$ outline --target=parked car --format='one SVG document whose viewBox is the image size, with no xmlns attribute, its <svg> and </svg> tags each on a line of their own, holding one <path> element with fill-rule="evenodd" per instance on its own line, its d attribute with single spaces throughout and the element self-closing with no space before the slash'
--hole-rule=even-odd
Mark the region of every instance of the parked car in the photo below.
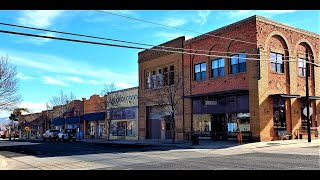
<svg viewBox="0 0 320 180">
<path fill-rule="evenodd" d="M 75 142 L 77 138 L 76 133 L 76 129 L 64 129 L 66 130 L 61 130 L 63 131 L 59 133 L 58 136 L 58 140 L 63 141 L 68 141 L 73 140 L 71 141 Z"/>
<path fill-rule="evenodd" d="M 54 130 L 50 129 L 46 131 L 43 135 L 43 141 L 46 141 L 44 140 L 49 139 L 50 141 L 55 140 L 59 139 L 58 138 L 58 134 L 61 132 L 58 130 Z"/>
</svg>

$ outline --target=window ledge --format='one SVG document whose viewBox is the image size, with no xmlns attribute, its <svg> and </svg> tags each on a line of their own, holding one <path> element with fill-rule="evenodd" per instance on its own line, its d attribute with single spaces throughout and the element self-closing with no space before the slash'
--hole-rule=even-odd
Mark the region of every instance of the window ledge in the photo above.
<svg viewBox="0 0 320 180">
<path fill-rule="evenodd" d="M 271 75 L 272 74 L 285 75 L 285 73 L 276 72 L 274 71 L 270 71 Z"/>
<path fill-rule="evenodd" d="M 304 78 L 304 80 L 306 76 L 302 76 L 298 75 L 299 78 Z M 308 79 L 311 79 L 311 77 L 308 77 Z"/>
</svg>

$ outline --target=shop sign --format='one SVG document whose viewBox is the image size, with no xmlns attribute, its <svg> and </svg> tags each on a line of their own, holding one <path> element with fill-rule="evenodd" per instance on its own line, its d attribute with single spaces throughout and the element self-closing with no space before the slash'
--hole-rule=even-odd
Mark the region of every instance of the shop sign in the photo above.
<svg viewBox="0 0 320 180">
<path fill-rule="evenodd" d="M 30 130 L 30 127 L 29 126 L 25 126 L 24 129 L 26 131 Z"/>
<path fill-rule="evenodd" d="M 204 105 L 217 105 L 217 100 L 213 100 L 211 101 L 204 101 Z"/>
</svg>

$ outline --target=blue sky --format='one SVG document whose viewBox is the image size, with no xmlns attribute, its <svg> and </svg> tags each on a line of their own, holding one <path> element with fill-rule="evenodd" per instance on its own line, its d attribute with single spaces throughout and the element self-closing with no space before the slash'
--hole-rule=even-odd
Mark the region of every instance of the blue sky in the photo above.
<svg viewBox="0 0 320 180">
<path fill-rule="evenodd" d="M 94 94 L 100 94 L 105 83 L 114 82 L 118 89 L 138 86 L 138 53 L 142 50 L 127 49 L 62 41 L 5 34 L 0 33 L 0 56 L 8 55 L 12 63 L 17 64 L 20 90 L 23 100 L 19 107 L 27 107 L 33 112 L 38 112 L 45 109 L 45 104 L 54 96 L 58 95 L 61 89 L 66 93 L 73 92 L 77 99 L 88 98 Z M 80 11 L 26 11 L 0 10 L 0 22 L 9 23 L 40 28 L 118 39 L 156 45 L 183 35 L 188 39 L 194 37 L 199 34 L 168 28 L 115 16 L 95 11 L 84 10 Z M 319 11 L 271 10 L 239 10 L 225 11 L 216 10 L 212 11 L 190 10 L 176 11 L 172 10 L 168 11 L 141 10 L 137 11 L 125 10 L 121 11 L 113 10 L 111 12 L 167 25 L 205 33 L 243 19 L 253 15 L 258 15 L 296 27 L 320 34 L 320 17 Z M 44 32 L 22 29 L 0 25 L 0 29 L 20 32 L 40 34 L 50 36 L 71 38 L 87 40 L 95 40 L 90 39 Z M 0 111 L 0 117 L 8 117 L 8 112 Z M 108 41 L 98 41 L 108 43 L 115 43 Z"/>
</svg>

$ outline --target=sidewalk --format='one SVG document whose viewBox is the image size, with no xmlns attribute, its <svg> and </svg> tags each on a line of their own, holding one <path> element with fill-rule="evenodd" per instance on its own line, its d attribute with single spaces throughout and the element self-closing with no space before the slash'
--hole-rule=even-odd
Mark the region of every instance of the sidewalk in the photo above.
<svg viewBox="0 0 320 180">
<path fill-rule="evenodd" d="M 200 140 L 199 145 L 192 145 L 190 141 L 176 141 L 175 144 L 172 144 L 172 140 L 160 140 L 156 139 L 140 140 L 117 140 L 97 139 L 81 139 L 83 140 L 78 140 L 78 142 L 91 143 L 101 143 L 119 145 L 133 145 L 140 146 L 138 145 L 145 146 L 164 147 L 181 148 L 204 149 L 216 149 L 233 147 L 250 148 L 257 148 L 271 146 L 289 145 L 298 144 L 302 146 L 308 146 L 312 145 L 313 146 L 320 145 L 320 139 L 313 139 L 310 144 L 307 139 L 284 140 L 264 142 L 257 142 L 251 143 L 245 142 L 239 145 L 237 141 L 220 141 L 204 140 Z"/>
</svg>

